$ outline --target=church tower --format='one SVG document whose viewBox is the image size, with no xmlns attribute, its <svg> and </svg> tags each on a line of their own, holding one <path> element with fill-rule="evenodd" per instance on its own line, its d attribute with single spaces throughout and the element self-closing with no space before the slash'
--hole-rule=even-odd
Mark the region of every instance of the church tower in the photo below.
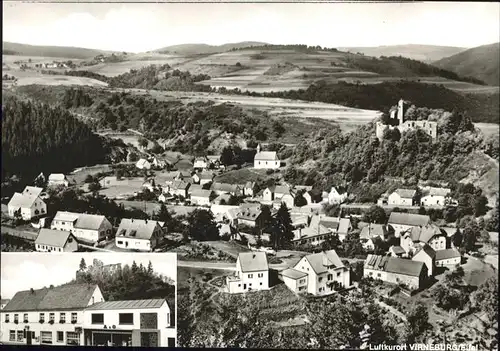
<svg viewBox="0 0 500 351">
<path fill-rule="evenodd" d="M 404 100 L 402 99 L 400 99 L 398 103 L 398 107 L 397 116 L 399 121 L 399 125 L 402 125 L 404 121 Z"/>
<path fill-rule="evenodd" d="M 257 153 L 260 153 L 261 151 L 261 147 L 260 143 L 258 144 L 256 149 Z"/>
</svg>

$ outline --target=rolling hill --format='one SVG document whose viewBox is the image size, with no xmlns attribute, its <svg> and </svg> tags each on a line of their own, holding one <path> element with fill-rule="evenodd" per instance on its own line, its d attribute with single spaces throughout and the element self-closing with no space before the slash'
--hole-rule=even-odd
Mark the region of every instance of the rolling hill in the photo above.
<svg viewBox="0 0 500 351">
<path fill-rule="evenodd" d="M 489 45 L 479 46 L 439 60 L 433 63 L 436 66 L 444 69 L 453 71 L 460 75 L 470 76 L 484 81 L 490 85 L 497 86 L 499 85 L 500 73 L 499 75 L 500 67 L 499 57 L 500 55 L 500 43 L 495 43 Z"/>
<path fill-rule="evenodd" d="M 91 58 L 101 54 L 109 53 L 101 50 L 74 47 L 52 46 L 41 46 L 7 42 L 3 42 L 2 49 L 2 53 L 8 55 L 44 57 L 55 57 L 79 59 Z"/>
<path fill-rule="evenodd" d="M 217 46 L 205 44 L 182 44 L 170 46 L 155 50 L 152 52 L 161 53 L 166 53 L 189 54 L 203 54 L 222 53 L 234 49 L 255 46 L 266 45 L 266 43 L 260 42 L 255 42 L 247 41 L 245 42 L 233 43 L 229 43 Z"/>
<path fill-rule="evenodd" d="M 468 48 L 445 46 L 424 45 L 412 44 L 406 45 L 379 46 L 375 47 L 349 47 L 339 48 L 339 50 L 356 53 L 360 52 L 368 56 L 378 57 L 383 56 L 401 56 L 429 63 L 439 60 L 443 58 L 457 54 L 467 49 Z"/>
</svg>

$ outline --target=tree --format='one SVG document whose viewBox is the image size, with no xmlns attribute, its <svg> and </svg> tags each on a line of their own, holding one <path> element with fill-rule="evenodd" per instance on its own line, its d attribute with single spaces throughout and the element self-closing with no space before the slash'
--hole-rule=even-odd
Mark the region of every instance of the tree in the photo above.
<svg viewBox="0 0 500 351">
<path fill-rule="evenodd" d="M 124 170 L 120 168 L 119 168 L 115 170 L 115 175 L 117 179 L 117 180 L 121 180 L 123 178 L 124 174 Z"/>
<path fill-rule="evenodd" d="M 89 184 L 89 191 L 94 192 L 98 191 L 102 188 L 101 187 L 100 183 L 96 182 L 93 182 Z"/>
<path fill-rule="evenodd" d="M 364 214 L 363 219 L 363 221 L 370 223 L 385 224 L 387 220 L 387 215 L 384 210 L 384 209 L 379 206 L 375 205 L 374 205 L 369 208 L 369 210 Z"/>
<path fill-rule="evenodd" d="M 190 238 L 200 241 L 213 240 L 217 240 L 219 237 L 219 231 L 214 220 L 214 218 L 211 212 L 203 209 L 197 209 L 190 213 L 187 219 L 188 223 L 187 232 Z"/>
<path fill-rule="evenodd" d="M 271 241 L 273 242 L 275 250 L 282 249 L 289 244 L 290 244 L 294 237 L 292 223 L 290 213 L 285 203 L 282 203 L 276 215 L 275 220 L 273 224 L 272 236 Z"/>
<path fill-rule="evenodd" d="M 139 146 L 142 148 L 146 148 L 148 145 L 148 140 L 144 138 L 140 138 L 138 141 Z"/>
<path fill-rule="evenodd" d="M 475 300 L 476 304 L 481 310 L 486 312 L 491 320 L 495 320 L 497 316 L 498 312 L 498 276 L 494 275 L 480 285 L 475 295 Z"/>
<path fill-rule="evenodd" d="M 84 182 L 87 183 L 93 183 L 94 181 L 94 177 L 92 175 L 88 174 L 85 179 Z"/>
<path fill-rule="evenodd" d="M 463 234 L 463 247 L 467 253 L 474 250 L 480 231 L 480 229 L 475 218 L 471 216 L 466 216 L 459 221 L 458 222 L 458 228 L 460 228 Z"/>
<path fill-rule="evenodd" d="M 82 258 L 79 265 L 79 271 L 81 272 L 85 272 L 87 268 L 87 266 L 84 258 Z"/>
<path fill-rule="evenodd" d="M 233 158 L 233 152 L 231 147 L 229 146 L 227 146 L 223 148 L 221 152 L 221 156 L 220 160 L 223 165 L 228 166 L 233 164 L 234 163 Z"/>
<path fill-rule="evenodd" d="M 298 192 L 295 196 L 294 201 L 294 205 L 297 207 L 301 207 L 307 205 L 307 200 L 304 198 L 303 193 L 304 192 Z"/>
<path fill-rule="evenodd" d="M 152 263 L 153 262 L 149 261 L 147 269 L 147 274 L 150 276 L 152 276 L 154 272 L 153 268 Z"/>
<path fill-rule="evenodd" d="M 429 328 L 427 307 L 421 303 L 416 303 L 407 315 L 407 327 L 408 339 L 412 340 L 414 338 L 422 335 L 424 331 Z"/>
<path fill-rule="evenodd" d="M 453 244 L 456 248 L 458 248 L 462 247 L 463 240 L 463 236 L 460 230 L 460 229 L 457 228 L 451 239 Z"/>
</svg>

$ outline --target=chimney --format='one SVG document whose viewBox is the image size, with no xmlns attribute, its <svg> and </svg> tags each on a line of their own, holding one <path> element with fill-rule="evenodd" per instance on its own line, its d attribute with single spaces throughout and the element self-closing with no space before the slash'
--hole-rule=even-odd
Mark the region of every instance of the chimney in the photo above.
<svg viewBox="0 0 500 351">
<path fill-rule="evenodd" d="M 34 294 L 34 290 L 35 289 L 31 288 L 30 289 L 31 294 Z"/>
<path fill-rule="evenodd" d="M 255 258 L 256 257 L 256 253 L 255 255 L 254 253 L 252 258 Z"/>
</svg>

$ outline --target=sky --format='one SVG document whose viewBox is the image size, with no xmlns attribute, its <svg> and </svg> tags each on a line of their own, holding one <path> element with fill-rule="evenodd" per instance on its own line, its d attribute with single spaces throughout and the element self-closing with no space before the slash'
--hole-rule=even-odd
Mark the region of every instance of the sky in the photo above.
<svg viewBox="0 0 500 351">
<path fill-rule="evenodd" d="M 197 3 L 35 3 L 3 1 L 3 40 L 35 45 L 73 46 L 115 51 L 142 52 L 184 43 L 203 43 L 213 45 L 246 41 L 259 41 L 275 44 L 303 44 L 333 47 L 377 46 L 383 45 L 416 44 L 455 46 L 468 48 L 498 42 L 500 34 L 500 4 L 496 2 L 440 2 L 386 3 Z"/>
<path fill-rule="evenodd" d="M 155 271 L 176 281 L 177 277 L 177 267 L 176 254 L 161 253 L 161 254 L 135 253 L 132 255 L 125 253 L 64 253 L 60 254 L 56 253 L 6 253 L 2 253 L 0 280 L 1 278 L 1 298 L 12 298 L 17 291 L 33 289 L 38 289 L 52 285 L 57 286 L 68 282 L 75 278 L 75 274 L 78 269 L 82 257 L 84 258 L 88 266 L 92 264 L 94 257 L 100 260 L 105 264 L 118 263 L 122 263 L 122 267 L 126 264 L 131 265 L 134 259 L 138 266 L 141 262 L 145 267 L 151 261 Z"/>
</svg>

